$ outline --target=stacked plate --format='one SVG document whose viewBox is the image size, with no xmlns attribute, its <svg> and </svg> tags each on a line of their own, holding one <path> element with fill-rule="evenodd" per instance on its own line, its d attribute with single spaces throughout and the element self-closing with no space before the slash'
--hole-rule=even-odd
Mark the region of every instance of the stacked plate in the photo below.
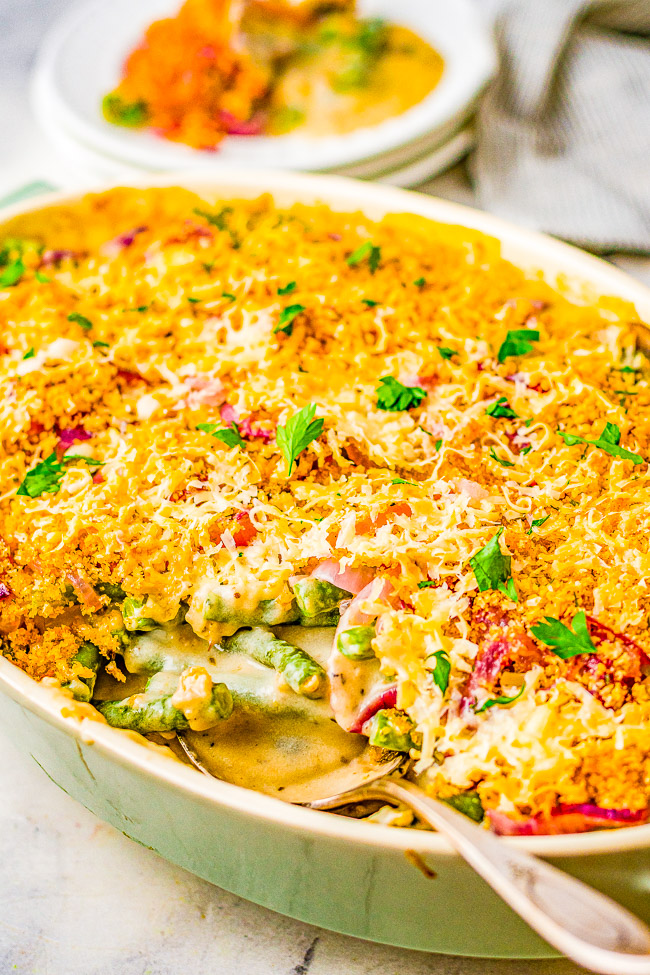
<svg viewBox="0 0 650 975">
<path fill-rule="evenodd" d="M 181 0 L 113 0 L 93 0 L 73 9 L 48 36 L 40 54 L 33 79 L 33 106 L 40 123 L 58 149 L 91 175 L 111 179 L 158 171 L 200 169 L 217 173 L 220 167 L 275 168 L 329 172 L 405 186 L 418 186 L 458 161 L 473 144 L 471 118 L 478 98 L 496 69 L 496 56 L 490 32 L 471 0 L 400 0 L 359 0 L 360 15 L 381 18 L 411 28 L 439 51 L 446 62 L 440 83 L 422 102 L 400 115 L 371 128 L 361 128 L 345 135 L 315 138 L 293 133 L 282 136 L 229 136 L 216 153 L 200 151 L 162 139 L 147 131 L 116 127 L 104 121 L 100 109 L 102 97 L 116 85 L 125 56 L 137 44 L 147 26 L 154 20 L 176 13 Z"/>
</svg>

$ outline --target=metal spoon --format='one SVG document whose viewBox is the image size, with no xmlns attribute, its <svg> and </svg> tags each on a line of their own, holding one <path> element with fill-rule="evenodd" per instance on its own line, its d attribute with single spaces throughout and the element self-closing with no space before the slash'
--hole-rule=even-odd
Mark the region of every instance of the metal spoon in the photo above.
<svg viewBox="0 0 650 975">
<path fill-rule="evenodd" d="M 345 766 L 318 774 L 296 785 L 262 790 L 291 802 L 324 811 L 373 799 L 404 803 L 423 820 L 443 834 L 466 861 L 518 915 L 549 943 L 579 965 L 604 975 L 650 975 L 650 930 L 635 916 L 609 898 L 554 867 L 504 842 L 443 802 L 433 799 L 415 784 L 398 776 L 406 764 L 404 755 L 368 747 Z M 197 736 L 186 733 L 177 737 L 191 763 L 206 775 L 212 774 L 196 750 Z M 260 790 L 259 773 L 255 771 L 255 787 Z"/>
</svg>

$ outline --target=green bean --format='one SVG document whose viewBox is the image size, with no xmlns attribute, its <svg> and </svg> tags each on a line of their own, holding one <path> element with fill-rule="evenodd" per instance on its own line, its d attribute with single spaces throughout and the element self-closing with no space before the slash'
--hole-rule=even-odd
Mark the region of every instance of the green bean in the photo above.
<svg viewBox="0 0 650 975">
<path fill-rule="evenodd" d="M 120 585 L 108 582 L 100 582 L 94 587 L 96 592 L 100 595 L 105 595 L 109 597 L 112 602 L 121 602 L 125 599 L 127 594 Z"/>
<path fill-rule="evenodd" d="M 261 600 L 257 605 L 252 608 L 239 607 L 237 599 L 229 587 L 218 587 L 223 591 L 216 591 L 209 594 L 204 601 L 203 615 L 206 620 L 213 622 L 235 624 L 240 626 L 279 625 L 286 623 L 297 622 L 299 615 L 295 601 L 287 602 L 278 598 Z"/>
<path fill-rule="evenodd" d="M 479 794 L 475 791 L 462 792 L 446 797 L 438 797 L 453 808 L 479 823 L 484 819 L 485 812 Z"/>
<path fill-rule="evenodd" d="M 371 719 L 368 736 L 369 744 L 386 749 L 403 752 L 408 752 L 415 746 L 411 736 L 413 725 L 409 717 L 402 712 L 395 709 L 384 709 L 377 712 Z"/>
<path fill-rule="evenodd" d="M 340 603 L 345 599 L 350 599 L 351 593 L 323 580 L 310 577 L 296 581 L 293 588 L 300 615 L 300 624 L 308 626 L 331 625 L 331 623 L 321 622 L 324 616 L 330 617 L 335 626 L 340 617 L 339 610 Z"/>
<path fill-rule="evenodd" d="M 156 674 L 147 682 L 144 692 L 120 701 L 99 702 L 95 705 L 111 726 L 146 734 L 156 732 L 180 731 L 190 729 L 190 722 L 186 715 L 172 703 L 172 698 L 179 685 L 182 675 L 164 674 Z M 201 715 L 202 727 L 206 729 L 231 716 L 233 708 L 233 700 L 229 689 L 224 683 L 213 684 L 210 700 L 203 709 Z"/>
<path fill-rule="evenodd" d="M 127 596 L 122 604 L 122 614 L 126 629 L 130 631 L 145 631 L 153 629 L 160 625 L 156 620 L 147 617 L 142 611 L 147 601 L 146 597 Z"/>
<path fill-rule="evenodd" d="M 228 651 L 244 653 L 259 662 L 274 669 L 282 674 L 287 684 L 296 692 L 310 698 L 317 698 L 323 695 L 326 676 L 322 667 L 305 651 L 276 637 L 271 630 L 264 627 L 257 627 L 247 630 L 243 630 L 224 640 L 225 647 Z"/>
<path fill-rule="evenodd" d="M 84 642 L 71 660 L 71 665 L 76 663 L 93 673 L 89 676 L 81 676 L 76 674 L 63 686 L 71 690 L 76 700 L 87 702 L 91 700 L 100 664 L 100 653 L 98 648 L 90 642 Z"/>
<path fill-rule="evenodd" d="M 372 642 L 376 633 L 375 626 L 357 626 L 340 632 L 337 638 L 337 649 L 347 658 L 353 660 L 365 660 L 374 658 L 375 654 L 372 648 Z"/>
</svg>

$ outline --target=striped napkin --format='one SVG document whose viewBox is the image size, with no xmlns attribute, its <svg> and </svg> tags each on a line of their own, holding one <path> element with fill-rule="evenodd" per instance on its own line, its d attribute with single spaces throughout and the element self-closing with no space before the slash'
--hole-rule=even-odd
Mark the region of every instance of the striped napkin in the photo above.
<svg viewBox="0 0 650 975">
<path fill-rule="evenodd" d="M 502 59 L 502 70 L 479 110 L 478 145 L 471 164 L 480 206 L 514 222 L 561 237 L 598 252 L 650 253 L 650 0 L 492 0 L 497 6 L 496 33 Z"/>
</svg>

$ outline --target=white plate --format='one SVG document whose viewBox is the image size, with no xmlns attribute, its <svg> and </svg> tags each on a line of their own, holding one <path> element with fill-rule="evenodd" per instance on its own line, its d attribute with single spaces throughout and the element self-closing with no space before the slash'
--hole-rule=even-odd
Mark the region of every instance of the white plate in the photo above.
<svg viewBox="0 0 650 975">
<path fill-rule="evenodd" d="M 474 131 L 470 122 L 442 140 L 425 137 L 393 152 L 335 170 L 336 174 L 371 180 L 385 184 L 406 188 L 416 187 L 440 174 L 460 160 L 474 146 Z M 37 119 L 51 142 L 81 176 L 95 180 L 132 180 L 151 170 L 129 164 L 80 142 L 66 130 L 57 113 L 57 106 L 42 76 L 36 76 L 32 90 L 32 106 Z"/>
<path fill-rule="evenodd" d="M 268 166 L 288 169 L 331 170 L 379 156 L 427 136 L 442 138 L 468 118 L 479 94 L 495 71 L 496 57 L 490 34 L 471 0 L 401 0 L 397 10 L 394 0 L 360 0 L 359 7 L 363 16 L 381 16 L 409 27 L 433 44 L 446 60 L 441 82 L 423 101 L 401 115 L 370 128 L 359 129 L 347 135 L 317 138 L 298 135 L 227 138 L 217 153 L 195 150 L 163 140 L 148 132 L 121 128 L 107 123 L 100 114 L 101 97 L 117 83 L 123 60 L 152 20 L 175 13 L 181 0 L 110 0 L 94 0 L 76 8 L 63 19 L 45 42 L 36 69 L 36 85 L 50 90 L 54 115 L 76 141 L 141 169 L 162 171 L 182 167 L 217 169 L 223 166 Z"/>
</svg>

